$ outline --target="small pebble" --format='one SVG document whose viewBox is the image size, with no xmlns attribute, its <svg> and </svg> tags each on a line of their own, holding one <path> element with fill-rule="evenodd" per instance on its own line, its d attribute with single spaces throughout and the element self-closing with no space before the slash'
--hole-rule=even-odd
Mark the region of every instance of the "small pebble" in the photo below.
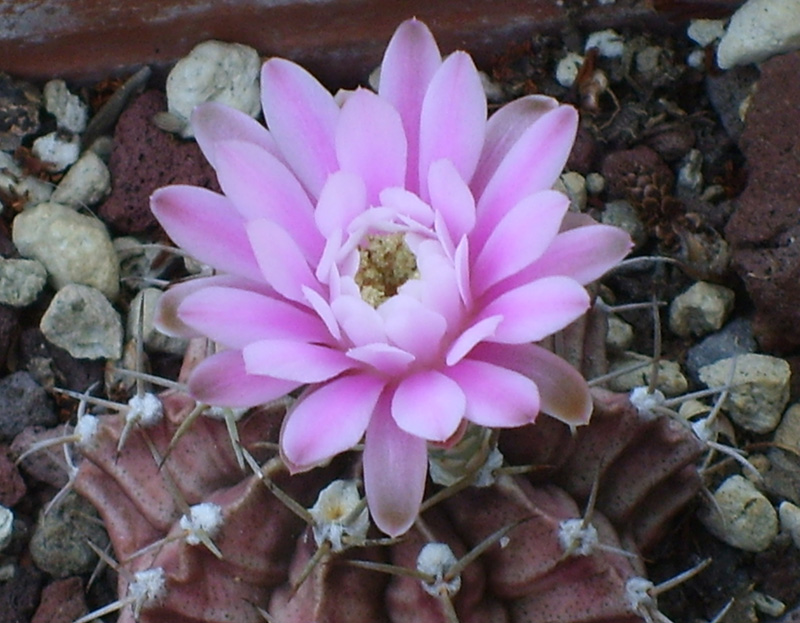
<svg viewBox="0 0 800 623">
<path fill-rule="evenodd" d="M 618 227 L 626 231 L 631 236 L 636 249 L 646 243 L 648 235 L 643 223 L 637 214 L 633 206 L 627 200 L 615 200 L 605 204 L 600 220 L 604 224 Z"/>
<path fill-rule="evenodd" d="M 5 304 L 15 307 L 24 307 L 33 303 L 38 297 L 47 282 L 47 272 L 44 266 L 37 260 L 18 259 L 8 259 L 0 258 L 0 304 Z"/>
<path fill-rule="evenodd" d="M 27 477 L 59 489 L 68 483 L 68 466 L 63 452 L 56 445 L 56 449 L 31 453 L 20 462 L 20 467 Z M 48 441 L 72 434 L 72 428 L 64 424 L 61 424 L 52 428 L 45 428 L 37 426 L 31 426 L 27 427 L 15 437 L 10 447 L 13 456 L 20 456 L 36 443 Z"/>
<path fill-rule="evenodd" d="M 611 351 L 622 352 L 628 349 L 634 341 L 634 331 L 632 326 L 617 316 L 615 315 L 609 315 L 607 322 L 607 326 L 606 345 Z"/>
<path fill-rule="evenodd" d="M 580 69 L 584 62 L 584 57 L 571 51 L 557 63 L 556 70 L 556 80 L 563 87 L 568 88 L 573 85 Z"/>
<path fill-rule="evenodd" d="M 127 340 L 135 340 L 140 330 L 140 317 L 143 318 L 142 326 L 143 340 L 145 345 L 150 351 L 176 354 L 181 356 L 186 350 L 188 341 L 184 339 L 173 338 L 158 331 L 154 326 L 153 318 L 158 301 L 162 295 L 161 291 L 155 288 L 145 288 L 136 295 L 131 303 L 127 321 Z M 139 313 L 142 308 L 143 315 Z"/>
<path fill-rule="evenodd" d="M 41 513 L 30 542 L 30 553 L 37 567 L 57 578 L 63 578 L 92 571 L 97 562 L 97 555 L 88 544 L 89 541 L 102 550 L 108 545 L 108 537 L 95 509 L 89 502 L 71 491 L 47 514 Z"/>
<path fill-rule="evenodd" d="M 587 195 L 585 179 L 580 173 L 574 172 L 567 172 L 561 175 L 554 188 L 563 192 L 570 198 L 570 210 L 574 212 L 581 212 L 585 209 L 587 200 Z"/>
<path fill-rule="evenodd" d="M 24 175 L 16 160 L 10 154 L 0 151 L 0 188 L 7 194 L 19 199 L 21 203 L 17 207 L 26 208 L 48 200 L 53 191 L 52 185 L 38 178 Z"/>
<path fill-rule="evenodd" d="M 687 36 L 694 42 L 703 47 L 709 45 L 723 36 L 725 32 L 725 20 L 697 19 L 691 21 L 687 30 Z"/>
<path fill-rule="evenodd" d="M 0 505 L 0 553 L 8 546 L 11 541 L 13 530 L 14 515 L 12 511 L 4 506 Z"/>
<path fill-rule="evenodd" d="M 702 49 L 694 49 L 686 56 L 686 64 L 693 69 L 700 71 L 706 70 L 706 52 Z"/>
<path fill-rule="evenodd" d="M 87 285 L 98 289 L 110 299 L 115 299 L 119 290 L 119 264 L 108 231 L 102 222 L 97 218 L 81 214 L 70 208 L 56 203 L 48 202 L 22 212 L 13 222 L 13 241 L 22 256 L 38 259 L 46 268 L 57 289 L 71 283 Z"/>
<path fill-rule="evenodd" d="M 686 361 L 686 367 L 692 378 L 697 381 L 699 369 L 721 359 L 735 355 L 741 355 L 756 352 L 757 344 L 753 335 L 751 322 L 747 318 L 741 317 L 731 321 L 720 330 L 706 337 L 699 343 L 689 349 Z"/>
<path fill-rule="evenodd" d="M 45 391 L 33 378 L 27 371 L 17 371 L 0 380 L 0 440 L 10 440 L 17 436 L 26 426 L 54 426 L 57 422 L 57 417 L 50 404 L 49 399 Z"/>
<path fill-rule="evenodd" d="M 589 194 L 596 195 L 602 193 L 606 186 L 605 179 L 600 173 L 594 172 L 586 174 L 586 189 Z"/>
<path fill-rule="evenodd" d="M 86 128 L 88 117 L 88 107 L 80 98 L 69 91 L 64 81 L 57 79 L 46 82 L 43 91 L 45 109 L 55 117 L 59 129 L 67 130 L 72 133 L 82 133 Z"/>
<path fill-rule="evenodd" d="M 696 283 L 672 301 L 669 311 L 669 322 L 670 328 L 676 335 L 687 337 L 691 335 L 700 336 L 719 330 L 726 321 L 733 308 L 735 293 L 731 290 L 722 286 L 701 281 Z"/>
<path fill-rule="evenodd" d="M 737 425 L 749 431 L 760 433 L 772 432 L 778 426 L 789 399 L 789 384 L 791 373 L 789 365 L 785 360 L 761 354 L 747 354 L 738 357 L 723 359 L 700 369 L 699 374 L 700 380 L 708 387 L 722 387 L 729 381 L 731 365 L 736 365 L 728 397 L 722 407 Z"/>
<path fill-rule="evenodd" d="M 71 166 L 53 193 L 51 199 L 54 202 L 73 207 L 86 206 L 93 206 L 110 193 L 111 183 L 110 173 L 106 165 L 98 155 L 91 151 L 86 151 L 75 164 Z"/>
<path fill-rule="evenodd" d="M 168 76 L 166 87 L 169 113 L 177 119 L 182 127 L 180 133 L 186 138 L 194 135 L 188 122 L 193 108 L 203 102 L 216 101 L 240 110 L 255 118 L 261 110 L 259 83 L 261 63 L 258 53 L 252 48 L 240 44 L 207 41 L 198 45 L 185 57 L 178 61 Z"/>
<path fill-rule="evenodd" d="M 699 194 L 703 186 L 704 181 L 702 172 L 703 160 L 703 156 L 699 149 L 691 149 L 686 155 L 680 165 L 676 182 L 677 186 L 678 196 Z"/>
<path fill-rule="evenodd" d="M 119 359 L 122 353 L 123 330 L 119 315 L 100 291 L 84 285 L 69 284 L 59 290 L 41 319 L 40 328 L 45 337 L 53 344 L 67 350 L 73 357 L 91 359 Z"/>
<path fill-rule="evenodd" d="M 714 494 L 715 505 L 707 507 L 706 512 L 701 514 L 701 520 L 712 533 L 726 543 L 741 550 L 752 552 L 760 552 L 766 550 L 778 534 L 778 518 L 775 510 L 767 498 L 747 479 L 739 475 L 734 475 L 725 480 Z"/>
<path fill-rule="evenodd" d="M 59 172 L 64 170 L 78 160 L 80 153 L 80 142 L 78 136 L 64 136 L 56 132 L 52 132 L 36 139 L 33 144 L 32 149 L 32 153 L 40 160 L 50 165 L 53 172 Z"/>
<path fill-rule="evenodd" d="M 592 48 L 597 48 L 600 56 L 608 58 L 617 58 L 623 55 L 625 48 L 625 43 L 623 37 L 618 33 L 612 29 L 602 30 L 590 34 L 587 38 L 585 46 L 585 52 Z"/>
<path fill-rule="evenodd" d="M 800 507 L 788 501 L 783 501 L 778 508 L 781 530 L 789 534 L 795 546 L 800 550 Z"/>
<path fill-rule="evenodd" d="M 85 597 L 86 590 L 82 578 L 78 577 L 71 577 L 61 580 L 57 580 L 51 583 L 43 589 L 39 605 L 30 623 L 71 623 L 88 612 Z"/>
<path fill-rule="evenodd" d="M 717 61 L 720 68 L 727 69 L 740 65 L 759 62 L 778 54 L 789 52 L 800 48 L 800 6 L 796 0 L 749 0 L 732 15 L 726 32 L 720 41 L 717 53 Z"/>
<path fill-rule="evenodd" d="M 682 373 L 678 364 L 667 360 L 661 360 L 657 367 L 657 380 L 655 388 L 667 396 L 675 396 L 685 393 L 688 389 L 688 381 Z M 653 366 L 649 363 L 643 367 L 636 370 L 624 373 L 609 380 L 606 386 L 613 391 L 627 393 L 637 387 L 649 386 Z M 608 372 L 612 373 L 643 362 L 642 356 L 625 355 L 613 361 Z"/>
</svg>

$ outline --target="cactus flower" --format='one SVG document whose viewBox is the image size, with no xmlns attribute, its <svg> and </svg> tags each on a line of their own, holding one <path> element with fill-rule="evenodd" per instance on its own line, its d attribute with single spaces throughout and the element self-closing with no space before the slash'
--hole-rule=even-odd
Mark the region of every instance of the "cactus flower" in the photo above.
<svg viewBox="0 0 800 623">
<path fill-rule="evenodd" d="M 470 56 L 460 51 L 443 58 L 426 25 L 411 19 L 398 27 L 383 57 L 378 93 L 362 88 L 335 98 L 301 66 L 277 57 L 266 62 L 261 73 L 262 102 L 267 128 L 239 112 L 211 102 L 197 107 L 191 119 L 200 148 L 216 171 L 222 194 L 191 186 L 169 186 L 152 194 L 152 210 L 173 241 L 217 273 L 175 286 L 163 296 L 158 315 L 160 328 L 169 335 L 210 337 L 220 348 L 195 369 L 188 384 L 195 399 L 223 407 L 251 407 L 301 389 L 285 419 L 279 442 L 283 459 L 293 471 L 307 470 L 364 441 L 364 481 L 370 511 L 377 525 L 391 536 L 406 532 L 418 512 L 427 476 L 427 442 L 447 443 L 459 438 L 467 421 L 487 427 L 516 427 L 532 422 L 540 411 L 575 425 L 587 422 L 592 408 L 587 386 L 577 371 L 536 342 L 566 327 L 590 307 L 585 286 L 620 261 L 631 248 L 627 233 L 568 212 L 568 198 L 552 189 L 571 149 L 578 122 L 577 111 L 544 96 L 527 96 L 504 106 L 489 119 L 482 83 Z"/>
</svg>

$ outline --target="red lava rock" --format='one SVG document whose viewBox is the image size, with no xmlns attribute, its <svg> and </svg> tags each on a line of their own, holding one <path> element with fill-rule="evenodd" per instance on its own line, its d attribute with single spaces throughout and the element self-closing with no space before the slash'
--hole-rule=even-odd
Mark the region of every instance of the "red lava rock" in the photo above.
<svg viewBox="0 0 800 623">
<path fill-rule="evenodd" d="M 610 198 L 618 198 L 629 199 L 631 192 L 641 179 L 656 179 L 660 180 L 659 184 L 672 188 L 674 181 L 674 176 L 671 170 L 657 153 L 648 146 L 639 146 L 633 149 L 613 152 L 604 158 L 601 174 L 606 178 Z"/>
<path fill-rule="evenodd" d="M 800 84 L 797 79 L 800 69 L 800 52 L 772 58 L 763 64 L 761 77 L 747 115 L 740 146 L 747 159 L 749 172 L 748 185 L 737 201 L 737 207 L 726 229 L 726 236 L 733 249 L 733 265 L 743 280 L 755 305 L 754 332 L 763 349 L 780 353 L 788 352 L 800 345 L 800 223 L 797 216 L 797 207 L 800 203 L 800 186 L 797 181 L 800 170 L 800 109 L 797 105 L 800 95 Z"/>
<path fill-rule="evenodd" d="M 19 315 L 16 309 L 7 305 L 0 305 L 0 370 L 5 368 L 9 351 L 14 341 L 14 336 L 18 329 L 18 323 Z"/>
<path fill-rule="evenodd" d="M 10 508 L 14 506 L 26 494 L 26 486 L 17 468 L 9 457 L 8 447 L 0 443 L 0 505 Z"/>
<path fill-rule="evenodd" d="M 115 230 L 124 234 L 135 234 L 155 230 L 157 223 L 150 210 L 149 195 L 159 187 L 172 184 L 188 184 L 219 190 L 214 171 L 203 157 L 197 143 L 183 141 L 168 133 L 157 128 L 152 121 L 154 114 L 167 109 L 164 95 L 157 91 L 147 91 L 133 101 L 127 110 L 121 115 L 116 127 L 113 150 L 109 165 L 112 178 L 112 193 L 99 210 L 100 216 Z"/>
<path fill-rule="evenodd" d="M 30 623 L 70 623 L 84 614 L 88 611 L 84 597 L 84 588 L 82 579 L 78 577 L 73 577 L 60 580 L 56 580 L 43 589 L 40 603 Z"/>
<path fill-rule="evenodd" d="M 14 577 L 3 584 L 0 593 L 0 619 L 5 623 L 23 623 L 29 621 L 31 615 L 34 611 L 39 600 L 42 573 L 33 567 L 27 566 L 16 567 Z"/>
<path fill-rule="evenodd" d="M 67 483 L 68 477 L 67 466 L 62 446 L 55 446 L 31 453 L 20 464 L 25 473 L 39 482 L 43 482 L 59 489 Z M 54 428 L 28 427 L 15 437 L 11 445 L 11 452 L 13 457 L 19 457 L 35 443 L 62 437 L 68 434 L 65 425 L 60 425 Z"/>
</svg>

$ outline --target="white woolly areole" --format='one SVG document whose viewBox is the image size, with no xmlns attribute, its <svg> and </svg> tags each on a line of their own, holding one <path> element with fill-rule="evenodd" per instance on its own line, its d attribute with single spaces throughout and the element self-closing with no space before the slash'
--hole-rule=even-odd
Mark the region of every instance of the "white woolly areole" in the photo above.
<svg viewBox="0 0 800 623">
<path fill-rule="evenodd" d="M 656 389 L 650 392 L 647 387 L 642 386 L 633 389 L 629 397 L 630 402 L 637 410 L 639 414 L 645 418 L 650 419 L 657 417 L 656 408 L 662 406 L 666 400 L 665 396 L 661 391 Z"/>
<path fill-rule="evenodd" d="M 126 415 L 126 423 L 138 423 L 145 427 L 153 426 L 157 424 L 161 421 L 163 414 L 163 407 L 161 402 L 156 395 L 148 392 L 141 396 L 135 395 L 128 401 L 129 409 Z"/>
<path fill-rule="evenodd" d="M 207 417 L 217 420 L 224 420 L 231 418 L 237 423 L 249 410 L 249 408 L 230 408 L 226 407 L 210 406 L 202 413 Z"/>
<path fill-rule="evenodd" d="M 142 609 L 142 607 L 152 605 L 166 595 L 166 580 L 164 570 L 160 567 L 138 571 L 134 575 L 134 580 L 128 585 L 128 592 L 133 601 L 135 613 Z"/>
<path fill-rule="evenodd" d="M 213 539 L 223 522 L 222 508 L 214 503 L 204 502 L 191 507 L 189 515 L 183 515 L 180 520 L 179 525 L 186 533 L 185 540 L 190 545 L 196 545 L 202 542 L 201 536 L 205 535 Z"/>
<path fill-rule="evenodd" d="M 628 602 L 635 611 L 640 614 L 645 611 L 656 607 L 656 601 L 650 592 L 654 587 L 653 583 L 646 579 L 641 577 L 632 577 L 626 583 L 625 591 Z"/>
<path fill-rule="evenodd" d="M 451 597 L 457 593 L 461 586 L 461 578 L 459 574 L 448 581 L 444 579 L 449 570 L 458 562 L 450 547 L 443 543 L 428 543 L 421 550 L 418 556 L 416 566 L 417 570 L 428 575 L 433 576 L 434 580 L 432 583 L 422 582 L 423 589 L 432 596 L 446 596 Z"/>
<path fill-rule="evenodd" d="M 81 447 L 86 447 L 91 443 L 97 431 L 99 420 L 96 416 L 88 415 L 83 415 L 77 421 L 74 432 L 77 438 L 77 444 Z"/>
<path fill-rule="evenodd" d="M 365 540 L 369 526 L 369 515 L 366 507 L 351 521 L 344 523 L 362 502 L 355 480 L 335 480 L 321 491 L 313 507 L 308 510 L 314 520 L 313 533 L 315 541 L 318 547 L 324 542 L 329 542 L 333 552 L 342 551 L 345 547 L 343 537 L 347 536 L 352 541 L 359 542 Z"/>
<path fill-rule="evenodd" d="M 599 544 L 599 537 L 596 528 L 590 523 L 584 526 L 582 518 L 572 518 L 560 522 L 558 534 L 559 542 L 561 546 L 565 551 L 577 556 L 587 556 L 593 553 L 594 549 Z"/>
</svg>

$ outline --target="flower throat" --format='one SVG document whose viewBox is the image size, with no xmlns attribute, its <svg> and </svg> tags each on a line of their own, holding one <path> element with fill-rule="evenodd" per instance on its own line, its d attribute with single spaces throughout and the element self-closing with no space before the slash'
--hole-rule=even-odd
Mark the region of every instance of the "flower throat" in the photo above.
<svg viewBox="0 0 800 623">
<path fill-rule="evenodd" d="M 419 277 L 415 256 L 406 244 L 402 233 L 368 235 L 366 239 L 367 245 L 359 248 L 360 259 L 359 268 L 354 279 L 360 288 L 362 299 L 376 308 L 387 299 L 397 294 L 398 289 L 408 280 Z"/>
</svg>

